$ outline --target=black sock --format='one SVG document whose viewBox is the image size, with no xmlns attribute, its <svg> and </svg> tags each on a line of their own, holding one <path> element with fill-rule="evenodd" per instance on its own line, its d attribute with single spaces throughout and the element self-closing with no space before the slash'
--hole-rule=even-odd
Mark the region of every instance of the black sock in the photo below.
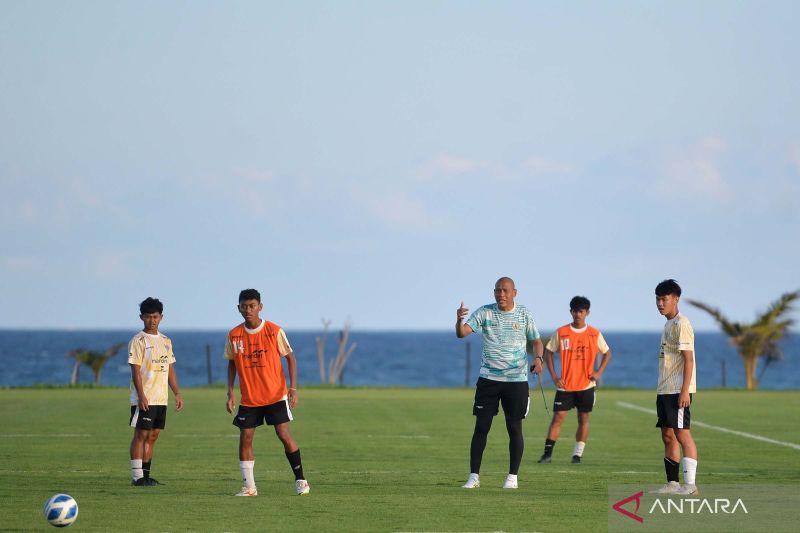
<svg viewBox="0 0 800 533">
<path fill-rule="evenodd" d="M 545 445 L 544 448 L 544 456 L 549 458 L 552 454 L 553 449 L 556 442 L 556 441 L 550 439 L 546 439 Z"/>
<path fill-rule="evenodd" d="M 152 458 L 151 461 L 146 462 L 142 462 L 143 475 L 145 479 L 149 479 L 150 475 L 150 466 L 151 468 Z"/>
<path fill-rule="evenodd" d="M 298 449 L 295 451 L 290 453 L 286 452 L 286 456 L 294 473 L 296 480 L 305 479 L 303 472 L 301 461 L 301 457 L 300 450 Z"/>
<path fill-rule="evenodd" d="M 679 462 L 675 462 L 665 456 L 664 463 L 666 474 L 667 481 L 669 482 L 673 481 L 678 482 L 679 480 L 679 470 L 680 464 Z"/>
</svg>

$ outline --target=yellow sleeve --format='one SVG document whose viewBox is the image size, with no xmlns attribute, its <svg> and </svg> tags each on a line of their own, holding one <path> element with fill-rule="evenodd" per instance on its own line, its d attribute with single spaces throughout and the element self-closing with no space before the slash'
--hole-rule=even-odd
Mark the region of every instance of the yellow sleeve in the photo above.
<svg viewBox="0 0 800 533">
<path fill-rule="evenodd" d="M 555 353 L 559 352 L 559 341 L 558 330 L 556 330 L 551 336 L 545 348 L 551 352 Z"/>
<path fill-rule="evenodd" d="M 176 361 L 173 350 L 173 344 L 170 338 L 166 336 L 164 336 L 164 342 L 165 344 L 168 348 L 168 354 L 167 352 L 168 360 L 169 364 L 174 364 Z"/>
<path fill-rule="evenodd" d="M 598 336 L 597 343 L 598 349 L 601 354 L 606 354 L 609 350 L 610 349 L 601 332 L 598 331 Z"/>
<path fill-rule="evenodd" d="M 224 350 L 224 359 L 229 360 L 233 360 L 234 358 L 233 352 L 229 336 L 226 340 L 226 342 Z"/>
<path fill-rule="evenodd" d="M 128 359 L 128 363 L 141 366 L 144 358 L 144 344 L 141 338 L 137 335 L 129 342 L 128 349 L 129 354 Z"/>
<path fill-rule="evenodd" d="M 694 352 L 694 335 L 693 328 L 687 320 L 680 320 L 679 339 L 678 338 L 679 350 L 684 351 L 690 351 Z"/>
<path fill-rule="evenodd" d="M 290 345 L 287 337 L 284 330 L 281 328 L 278 333 L 277 338 L 277 343 L 279 352 L 281 356 L 285 356 L 293 351 Z"/>
</svg>

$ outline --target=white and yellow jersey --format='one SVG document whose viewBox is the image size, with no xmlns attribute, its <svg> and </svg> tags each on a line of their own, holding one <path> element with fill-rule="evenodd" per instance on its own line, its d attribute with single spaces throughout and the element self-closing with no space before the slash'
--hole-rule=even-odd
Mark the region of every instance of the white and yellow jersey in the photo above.
<svg viewBox="0 0 800 533">
<path fill-rule="evenodd" d="M 662 334 L 659 361 L 659 377 L 657 389 L 657 394 L 675 394 L 680 393 L 683 383 L 684 361 L 681 351 L 690 351 L 694 353 L 694 334 L 692 326 L 687 317 L 679 313 L 673 318 L 667 321 Z M 690 393 L 696 393 L 696 373 L 697 361 L 695 353 L 694 364 L 689 389 Z"/>
<path fill-rule="evenodd" d="M 135 335 L 130 342 L 128 348 L 128 364 L 140 365 L 140 374 L 144 393 L 150 405 L 168 405 L 168 387 L 169 365 L 175 363 L 175 359 L 172 348 L 172 341 L 166 336 L 160 333 L 154 335 L 148 334 L 143 331 Z M 130 404 L 138 405 L 138 394 L 131 380 Z"/>
</svg>

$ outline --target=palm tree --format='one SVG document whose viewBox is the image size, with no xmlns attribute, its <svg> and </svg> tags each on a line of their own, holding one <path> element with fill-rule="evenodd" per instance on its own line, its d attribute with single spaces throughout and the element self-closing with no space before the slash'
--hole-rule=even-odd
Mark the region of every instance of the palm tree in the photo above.
<svg viewBox="0 0 800 533">
<path fill-rule="evenodd" d="M 698 301 L 689 299 L 690 304 L 707 312 L 717 321 L 723 331 L 730 339 L 730 343 L 736 348 L 744 363 L 747 389 L 751 390 L 756 388 L 758 384 L 755 374 L 759 356 L 765 359 L 764 369 L 773 362 L 782 359 L 783 355 L 779 342 L 783 337 L 795 320 L 786 316 L 792 309 L 791 304 L 800 297 L 800 290 L 784 294 L 771 304 L 767 311 L 758 316 L 755 321 L 749 324 L 731 321 L 724 316 L 720 310 Z"/>
<path fill-rule="evenodd" d="M 103 352 L 94 351 L 81 349 L 73 350 L 67 353 L 67 356 L 75 359 L 71 381 L 73 385 L 78 383 L 80 364 L 84 364 L 90 367 L 94 373 L 95 379 L 95 385 L 100 383 L 101 372 L 103 367 L 109 359 L 115 355 L 125 343 L 118 343 L 113 345 Z"/>
</svg>

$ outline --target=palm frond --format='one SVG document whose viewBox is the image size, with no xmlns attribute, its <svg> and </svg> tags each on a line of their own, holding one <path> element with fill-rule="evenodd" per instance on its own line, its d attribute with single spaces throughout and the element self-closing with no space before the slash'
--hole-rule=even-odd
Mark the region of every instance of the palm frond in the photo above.
<svg viewBox="0 0 800 533">
<path fill-rule="evenodd" d="M 756 318 L 754 325 L 767 324 L 772 323 L 779 317 L 792 310 L 792 303 L 800 297 L 800 290 L 797 291 L 789 292 L 782 294 L 777 300 L 773 302 L 765 312 Z"/>
<path fill-rule="evenodd" d="M 717 321 L 724 333 L 732 337 L 737 337 L 743 334 L 745 328 L 739 323 L 730 321 L 727 317 L 724 316 L 720 310 L 702 302 L 688 298 L 688 303 L 708 313 Z"/>
</svg>

